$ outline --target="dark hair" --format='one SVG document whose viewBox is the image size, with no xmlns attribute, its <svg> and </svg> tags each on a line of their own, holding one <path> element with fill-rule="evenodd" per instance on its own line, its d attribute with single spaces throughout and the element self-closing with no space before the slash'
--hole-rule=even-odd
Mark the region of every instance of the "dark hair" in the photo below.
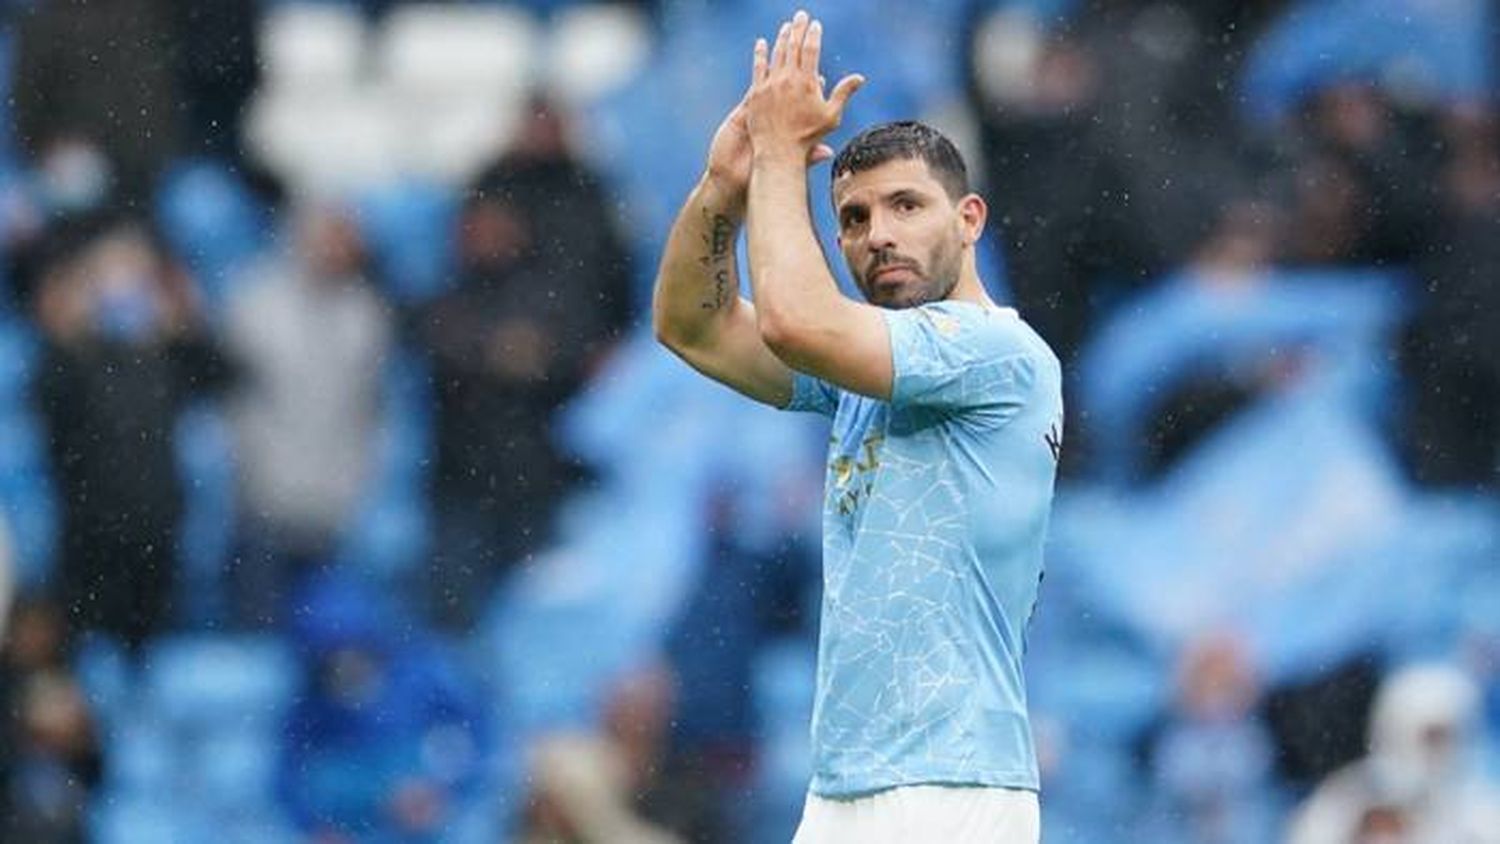
<svg viewBox="0 0 1500 844">
<path fill-rule="evenodd" d="M 898 159 L 921 159 L 952 199 L 957 200 L 970 192 L 966 165 L 955 145 L 939 131 L 919 121 L 898 121 L 874 126 L 859 133 L 840 150 L 832 165 L 832 176 L 835 180 L 844 175 L 865 171 Z"/>
</svg>

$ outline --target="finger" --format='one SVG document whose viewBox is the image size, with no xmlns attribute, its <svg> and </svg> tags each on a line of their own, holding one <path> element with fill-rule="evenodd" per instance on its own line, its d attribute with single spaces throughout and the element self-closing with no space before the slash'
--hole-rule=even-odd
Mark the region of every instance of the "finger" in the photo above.
<svg viewBox="0 0 1500 844">
<path fill-rule="evenodd" d="M 835 115 L 841 115 L 849 99 L 865 82 L 865 78 L 859 74 L 851 74 L 842 78 L 835 86 L 829 97 L 829 104 L 834 110 Z"/>
<path fill-rule="evenodd" d="M 813 20 L 808 27 L 801 51 L 800 66 L 821 78 L 819 74 L 819 65 L 822 42 L 822 30 L 821 21 Z"/>
<path fill-rule="evenodd" d="M 808 165 L 811 166 L 831 158 L 835 155 L 832 148 L 826 144 L 820 143 L 809 153 Z"/>
<path fill-rule="evenodd" d="M 768 46 L 765 38 L 757 38 L 754 47 L 752 69 L 752 84 L 766 78 L 768 71 Z"/>
<path fill-rule="evenodd" d="M 787 60 L 788 64 L 795 67 L 802 67 L 802 52 L 809 25 L 809 15 L 803 10 L 798 10 L 794 15 L 791 23 L 790 38 L 790 50 Z"/>
<path fill-rule="evenodd" d="M 790 22 L 783 22 L 778 32 L 770 60 L 770 69 L 773 70 L 785 66 L 789 49 L 790 30 L 791 26 Z"/>
</svg>

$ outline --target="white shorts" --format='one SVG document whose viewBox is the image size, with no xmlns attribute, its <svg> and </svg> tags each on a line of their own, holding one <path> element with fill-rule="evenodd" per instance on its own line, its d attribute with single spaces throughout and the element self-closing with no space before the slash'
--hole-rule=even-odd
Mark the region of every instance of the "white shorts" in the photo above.
<svg viewBox="0 0 1500 844">
<path fill-rule="evenodd" d="M 996 844 L 1037 844 L 1040 837 L 1039 801 L 1036 792 L 1007 788 L 921 785 L 900 787 L 849 800 L 824 798 L 810 793 L 806 799 L 803 815 L 792 844 Z"/>
</svg>

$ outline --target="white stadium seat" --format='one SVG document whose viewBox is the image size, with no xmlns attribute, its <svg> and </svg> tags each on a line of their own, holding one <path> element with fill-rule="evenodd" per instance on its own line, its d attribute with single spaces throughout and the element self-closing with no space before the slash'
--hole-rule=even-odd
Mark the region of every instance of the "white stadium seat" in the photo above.
<svg viewBox="0 0 1500 844">
<path fill-rule="evenodd" d="M 247 143 L 254 157 L 287 181 L 293 191 L 318 195 L 334 195 L 391 177 L 397 156 L 400 115 L 391 114 L 390 99 L 380 92 L 358 90 L 330 93 L 266 89 L 258 94 L 247 120 Z"/>
<path fill-rule="evenodd" d="M 431 178 L 441 183 L 458 184 L 466 182 L 497 156 L 511 136 L 519 121 L 523 103 L 522 98 L 507 96 L 438 96 L 418 97 L 402 94 L 395 96 L 396 107 L 392 111 L 401 122 L 398 142 L 396 166 L 405 173 Z"/>
<path fill-rule="evenodd" d="M 515 6 L 432 4 L 398 5 L 368 36 L 361 19 L 347 9 L 301 5 L 277 7 L 262 31 L 268 62 L 279 62 L 258 93 L 247 124 L 247 145 L 258 160 L 287 181 L 294 191 L 322 194 L 405 176 L 423 176 L 453 185 L 468 179 L 501 150 L 517 124 L 527 96 L 537 82 L 547 34 L 529 11 Z M 605 14 L 614 23 L 589 23 L 584 17 L 570 25 L 596 46 L 605 29 L 621 34 L 636 26 Z"/>
<path fill-rule="evenodd" d="M 377 72 L 382 83 L 403 91 L 441 93 L 462 90 L 520 94 L 529 88 L 534 74 L 533 64 L 541 34 L 536 20 L 523 8 L 496 5 L 476 6 L 418 4 L 398 7 L 390 13 L 379 34 L 376 49 Z"/>
<path fill-rule="evenodd" d="M 363 18 L 354 8 L 336 5 L 291 3 L 274 6 L 268 11 L 261 25 L 259 40 L 265 75 L 267 87 L 320 90 L 354 86 L 362 71 L 367 33 Z"/>
<path fill-rule="evenodd" d="M 552 91 L 570 103 L 587 103 L 622 86 L 643 70 L 650 58 L 653 42 L 649 21 L 639 9 L 619 3 L 574 5 L 562 11 L 555 20 L 548 45 L 546 79 Z"/>
</svg>

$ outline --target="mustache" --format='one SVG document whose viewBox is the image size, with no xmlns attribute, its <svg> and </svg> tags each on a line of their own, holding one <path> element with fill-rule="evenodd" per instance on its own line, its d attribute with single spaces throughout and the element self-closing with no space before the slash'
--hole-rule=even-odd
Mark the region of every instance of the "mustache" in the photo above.
<svg viewBox="0 0 1500 844">
<path fill-rule="evenodd" d="M 867 265 L 865 273 L 867 278 L 882 270 L 892 268 L 900 268 L 910 270 L 920 275 L 921 271 L 919 263 L 911 259 L 893 252 L 883 251 L 874 255 Z"/>
</svg>

